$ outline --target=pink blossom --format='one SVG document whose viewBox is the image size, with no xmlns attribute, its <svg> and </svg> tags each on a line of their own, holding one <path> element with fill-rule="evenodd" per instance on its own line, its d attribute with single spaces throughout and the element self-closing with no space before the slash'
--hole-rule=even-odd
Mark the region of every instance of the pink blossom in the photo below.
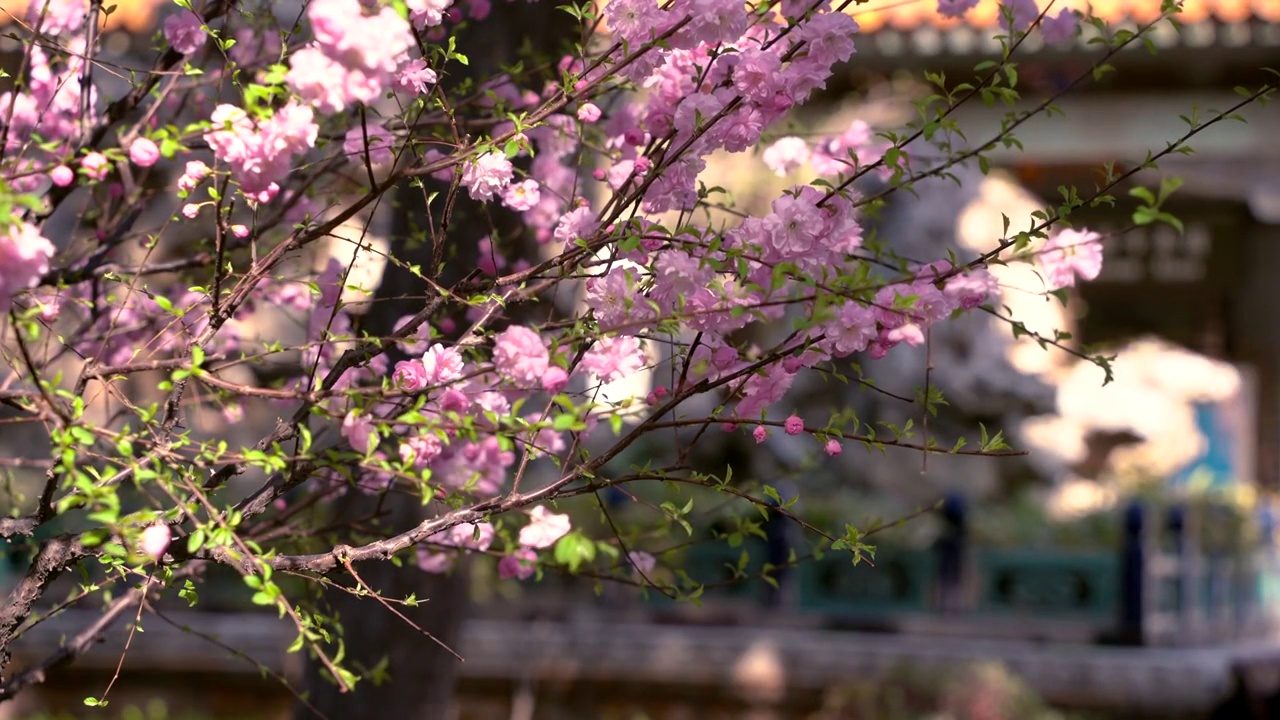
<svg viewBox="0 0 1280 720">
<path fill-rule="evenodd" d="M 601 117 L 602 113 L 599 107 L 592 103 L 586 102 L 581 105 L 577 111 L 577 116 L 580 121 L 590 124 L 598 121 Z"/>
<path fill-rule="evenodd" d="M 290 69 L 286 76 L 286 83 L 301 99 L 323 113 L 339 113 L 355 102 L 375 99 L 380 88 L 369 76 L 360 71 L 349 71 L 327 55 L 318 46 L 307 46 L 296 51 L 290 55 Z"/>
<path fill-rule="evenodd" d="M 376 427 L 368 416 L 353 410 L 344 419 L 342 426 L 342 435 L 351 445 L 355 451 L 368 455 L 378 446 L 378 435 Z"/>
<path fill-rule="evenodd" d="M 202 27 L 202 21 L 191 11 L 182 11 L 169 16 L 163 24 L 163 34 L 173 49 L 182 54 L 187 55 L 197 52 L 204 44 L 207 36 Z"/>
<path fill-rule="evenodd" d="M 513 325 L 496 336 L 493 357 L 494 366 L 502 375 L 524 387 L 536 387 L 540 385 L 549 365 L 549 354 L 545 344 L 537 332 L 526 327 Z"/>
<path fill-rule="evenodd" d="M 543 375 L 542 380 L 542 386 L 544 390 L 553 393 L 559 393 L 568 383 L 568 374 L 566 370 L 557 366 L 549 366 Z"/>
<path fill-rule="evenodd" d="M 646 360 L 640 341 L 636 337 L 628 335 L 622 335 L 615 337 L 608 337 L 599 339 L 592 348 L 585 353 L 580 365 L 581 369 L 597 377 L 602 383 L 611 383 L 636 373 L 644 367 Z"/>
<path fill-rule="evenodd" d="M 993 275 L 984 267 L 979 267 L 970 271 L 954 276 L 946 281 L 943 292 L 957 303 L 962 309 L 973 309 L 980 306 L 990 298 L 998 296 L 1000 291 L 999 284 Z"/>
<path fill-rule="evenodd" d="M 1020 32 L 1026 30 L 1036 19 L 1040 15 L 1040 11 L 1035 0 L 1001 0 L 998 8 L 999 12 L 1000 24 L 1007 32 Z M 1013 22 L 1010 26 L 1010 16 Z"/>
<path fill-rule="evenodd" d="M 407 438 L 399 447 L 398 451 L 402 461 L 412 464 L 416 468 L 420 469 L 427 466 L 443 452 L 443 445 L 440 439 L 431 433 L 421 433 Z"/>
<path fill-rule="evenodd" d="M 419 544 L 416 551 L 416 563 L 421 571 L 432 574 L 443 574 L 453 568 L 454 560 L 453 554 L 433 551 L 428 545 Z"/>
<path fill-rule="evenodd" d="M 211 169 L 202 161 L 188 161 L 185 166 L 184 174 L 179 178 L 178 187 L 181 192 L 189 192 L 195 188 L 201 181 L 211 173 Z"/>
<path fill-rule="evenodd" d="M 723 42 L 732 42 L 741 36 L 747 29 L 750 18 L 743 10 L 741 0 L 675 0 L 671 13 L 677 18 L 688 16 L 690 21 L 675 37 L 678 43 L 688 46 L 704 43 L 710 45 Z"/>
<path fill-rule="evenodd" d="M 1046 15 L 1041 19 L 1040 28 L 1045 42 L 1051 44 L 1058 44 L 1073 40 L 1078 32 L 1079 24 L 1078 14 L 1073 10 L 1064 8 L 1055 16 Z"/>
<path fill-rule="evenodd" d="M 413 59 L 399 69 L 395 82 L 395 87 L 402 92 L 421 94 L 427 92 L 427 86 L 436 84 L 438 80 L 436 72 L 428 66 L 425 60 L 419 59 Z"/>
<path fill-rule="evenodd" d="M 248 227 L 242 224 L 234 224 L 229 227 L 230 232 L 237 238 L 242 239 L 248 237 L 250 231 Z"/>
<path fill-rule="evenodd" d="M 757 102 L 766 102 L 783 90 L 786 77 L 782 72 L 782 61 L 773 51 L 749 47 L 738 54 L 738 63 L 733 71 L 733 85 L 743 96 Z"/>
<path fill-rule="evenodd" d="M 1078 278 L 1088 281 L 1097 278 L 1101 271 L 1103 260 L 1103 249 L 1101 243 L 1101 237 L 1098 233 L 1086 230 L 1066 229 L 1057 233 L 1046 242 L 1043 250 L 1037 257 L 1039 268 L 1044 275 L 1049 291 L 1074 286 Z"/>
<path fill-rule="evenodd" d="M 978 0 L 938 0 L 937 5 L 937 12 L 944 17 L 953 18 L 959 18 L 978 4 Z"/>
<path fill-rule="evenodd" d="M 511 181 L 515 170 L 502 152 L 488 152 L 466 164 L 462 176 L 462 182 L 467 188 L 471 199 L 485 202 L 504 190 Z"/>
<path fill-rule="evenodd" d="M 808 143 L 802 138 L 791 136 L 778 139 L 764 151 L 762 159 L 767 167 L 780 177 L 784 177 L 789 173 L 803 165 L 809 159 L 810 151 Z"/>
<path fill-rule="evenodd" d="M 359 0 L 311 0 L 307 13 L 319 48 L 346 70 L 358 71 L 381 86 L 389 85 L 390 75 L 398 69 L 402 57 L 410 50 L 414 43 L 409 24 L 390 7 L 382 6 L 375 12 L 366 12 Z"/>
<path fill-rule="evenodd" d="M 445 531 L 439 532 L 427 537 L 426 542 L 417 547 L 417 565 L 425 572 L 436 574 L 446 572 L 453 567 L 455 554 L 448 552 L 436 552 L 432 546 L 460 549 L 470 551 L 483 552 L 489 548 L 494 536 L 494 528 L 489 522 L 475 524 L 463 523 Z"/>
<path fill-rule="evenodd" d="M 768 438 L 768 431 L 763 425 L 757 425 L 753 432 L 753 436 L 757 444 L 761 444 Z"/>
<path fill-rule="evenodd" d="M 407 5 L 410 12 L 410 18 L 416 28 L 420 30 L 429 27 L 440 25 L 443 21 L 444 12 L 452 5 L 453 0 L 408 0 Z"/>
<path fill-rule="evenodd" d="M 780 401 L 789 390 L 796 375 L 787 372 L 777 364 L 764 368 L 756 374 L 751 375 L 743 386 L 744 397 L 737 406 L 737 413 L 743 417 L 752 417 L 758 415 L 763 409 Z"/>
<path fill-rule="evenodd" d="M 824 449 L 827 455 L 832 457 L 840 455 L 842 452 L 842 447 L 839 441 L 833 438 L 828 440 L 825 444 Z"/>
<path fill-rule="evenodd" d="M 0 313 L 6 313 L 9 309 L 12 296 L 24 290 L 36 287 L 41 277 L 50 270 L 49 262 L 55 251 L 54 245 L 33 225 L 19 221 L 5 229 L 0 236 Z"/>
<path fill-rule="evenodd" d="M 111 168 L 111 163 L 102 153 L 96 152 L 90 152 L 83 157 L 80 162 L 82 171 L 91 179 L 100 181 L 104 179 L 109 175 Z"/>
<path fill-rule="evenodd" d="M 150 167 L 156 163 L 160 157 L 160 151 L 157 145 L 150 139 L 143 137 L 139 137 L 132 142 L 129 149 L 130 160 L 135 164 L 141 167 Z"/>
<path fill-rule="evenodd" d="M 628 554 L 628 560 L 635 569 L 644 576 L 648 576 L 652 574 L 656 566 L 656 560 L 652 554 L 641 551 L 630 551 Z"/>
<path fill-rule="evenodd" d="M 864 351 L 877 336 L 877 326 L 875 314 L 871 309 L 855 301 L 848 301 L 837 310 L 834 318 L 824 326 L 826 338 L 824 345 L 835 357 L 845 357 L 853 353 Z"/>
<path fill-rule="evenodd" d="M 66 187 L 70 185 L 74 182 L 74 171 L 65 165 L 59 165 L 51 170 L 49 174 L 51 180 L 54 185 L 60 187 Z"/>
<path fill-rule="evenodd" d="M 518 548 L 511 554 L 503 557 L 499 562 L 498 566 L 499 578 L 504 579 L 515 578 L 521 580 L 527 579 L 535 574 L 537 567 L 537 555 L 533 550 L 526 548 Z"/>
<path fill-rule="evenodd" d="M 611 28 L 620 38 L 631 44 L 643 43 L 654 35 L 662 33 L 669 24 L 668 14 L 660 10 L 658 4 L 644 0 L 612 0 L 607 4 L 604 12 Z"/>
<path fill-rule="evenodd" d="M 388 165 L 394 161 L 393 147 L 395 138 L 383 125 L 373 122 L 362 125 L 357 124 L 346 133 L 343 148 L 347 156 L 357 162 L 363 164 L 367 156 L 370 165 L 377 166 Z"/>
<path fill-rule="evenodd" d="M 293 157 L 313 147 L 318 136 L 318 127 L 311 107 L 290 103 L 276 111 L 269 120 L 258 126 L 243 109 L 227 104 L 218 105 L 211 115 L 211 128 L 203 136 L 218 159 L 230 164 L 232 177 L 239 182 L 241 191 L 256 202 L 268 202 L 279 190 L 279 184 L 292 170 Z"/>
<path fill-rule="evenodd" d="M 784 422 L 784 429 L 787 434 L 793 436 L 798 435 L 804 432 L 804 420 L 795 414 L 791 414 Z"/>
<path fill-rule="evenodd" d="M 590 278 L 586 283 L 586 303 L 592 310 L 599 325 L 605 328 L 613 328 L 621 326 L 626 323 L 633 309 L 637 309 L 639 294 L 634 287 L 639 283 L 634 269 L 628 267 L 616 266 L 604 276 Z"/>
<path fill-rule="evenodd" d="M 193 219 L 199 215 L 201 205 L 193 203 L 186 203 L 181 210 L 181 214 L 188 219 Z"/>
<path fill-rule="evenodd" d="M 521 182 L 508 185 L 503 194 L 503 205 L 515 211 L 524 212 L 533 209 L 539 202 L 541 195 L 538 181 L 531 179 L 527 179 Z"/>
<path fill-rule="evenodd" d="M 69 35 L 77 31 L 83 26 L 89 7 L 89 0 L 33 0 L 27 4 L 26 22 L 39 29 L 42 33 L 52 36 Z"/>
<path fill-rule="evenodd" d="M 427 378 L 426 370 L 421 362 L 413 360 L 398 362 L 393 373 L 392 379 L 395 386 L 407 391 L 414 392 L 421 390 L 431 385 Z"/>
<path fill-rule="evenodd" d="M 491 4 L 489 0 L 471 0 L 467 5 L 467 11 L 470 18 L 476 20 L 483 20 L 488 17 L 491 11 Z"/>
<path fill-rule="evenodd" d="M 579 239 L 589 238 L 598 228 L 594 213 L 589 207 L 584 205 L 570 212 L 562 217 L 556 227 L 553 236 L 558 242 L 569 243 Z"/>
<path fill-rule="evenodd" d="M 458 349 L 453 347 L 446 347 L 438 343 L 432 345 L 426 352 L 421 360 L 424 368 L 424 376 L 428 385 L 434 385 L 450 383 L 460 379 L 465 375 L 464 361 Z"/>
<path fill-rule="evenodd" d="M 571 523 L 568 515 L 551 513 L 545 506 L 537 506 L 530 513 L 530 522 L 519 532 L 519 542 L 521 546 L 533 549 L 543 549 L 551 546 L 562 537 L 571 531 Z"/>
<path fill-rule="evenodd" d="M 142 553 L 153 559 L 158 561 L 164 554 L 171 541 L 171 535 L 169 527 L 161 522 L 149 526 L 141 533 L 139 545 Z"/>
<path fill-rule="evenodd" d="M 480 552 L 488 550 L 492 543 L 495 533 L 494 527 L 489 522 L 475 523 L 463 523 L 455 526 L 443 534 L 443 544 Z M 442 534 L 438 533 L 427 539 L 431 540 Z"/>
</svg>

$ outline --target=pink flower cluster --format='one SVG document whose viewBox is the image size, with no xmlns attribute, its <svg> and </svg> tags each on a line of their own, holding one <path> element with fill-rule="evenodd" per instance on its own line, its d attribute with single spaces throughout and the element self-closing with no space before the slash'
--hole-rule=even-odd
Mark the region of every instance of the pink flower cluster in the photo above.
<svg viewBox="0 0 1280 720">
<path fill-rule="evenodd" d="M 17 293 L 36 287 L 41 277 L 50 270 L 49 262 L 55 251 L 53 244 L 33 225 L 18 220 L 0 232 L 0 314 L 7 313 L 10 307 L 12 297 Z"/>
<path fill-rule="evenodd" d="M 243 109 L 228 104 L 218 105 L 211 116 L 212 128 L 203 135 L 217 159 L 230 165 L 232 175 L 246 196 L 260 202 L 268 202 L 279 192 L 280 184 L 292 169 L 294 158 L 315 146 L 318 130 L 312 110 L 307 106 L 291 103 L 276 111 L 270 119 L 260 124 L 254 122 Z"/>
<path fill-rule="evenodd" d="M 443 573 L 453 568 L 458 551 L 486 552 L 492 544 L 495 534 L 492 524 L 485 522 L 476 524 L 464 523 L 447 530 L 428 536 L 424 544 L 420 544 L 417 549 L 417 564 L 423 571 L 431 573 Z M 440 551 L 435 548 L 452 548 L 457 550 L 451 551 Z"/>
<path fill-rule="evenodd" d="M 1085 230 L 1065 229 L 1053 234 L 1044 245 L 1042 250 L 1037 256 L 1037 261 L 1049 291 L 1075 286 L 1077 278 L 1088 281 L 1096 279 L 1101 272 L 1103 261 L 1103 251 L 1100 233 Z"/>
<path fill-rule="evenodd" d="M 312 0 L 307 12 L 315 37 L 315 42 L 293 53 L 285 82 L 299 97 L 322 113 L 338 113 L 357 103 L 373 103 L 387 89 L 400 82 L 400 70 L 407 65 L 416 79 L 425 82 L 422 68 L 412 64 L 408 53 L 415 43 L 409 24 L 390 7 L 382 7 L 375 12 L 366 12 L 368 6 L 358 0 Z"/>
<path fill-rule="evenodd" d="M 81 110 L 81 83 L 80 60 L 74 57 L 53 62 L 39 45 L 31 45 L 29 49 L 29 65 L 27 81 L 22 91 L 0 93 L 0 105 L 5 111 L 0 116 L 0 129 L 6 140 L 0 160 L 0 176 L 19 192 L 33 192 L 48 183 L 40 174 L 61 166 L 61 159 L 73 154 L 82 129 Z M 91 124 L 97 120 L 98 92 L 91 85 L 87 92 L 90 114 L 86 121 Z M 66 30 L 79 24 L 66 25 L 62 16 L 52 13 L 45 18 L 53 28 Z M 56 3 L 50 7 L 64 9 L 76 3 Z M 69 41 L 71 51 L 76 53 L 76 41 Z"/>
<path fill-rule="evenodd" d="M 167 17 L 162 26 L 164 36 L 174 50 L 185 55 L 195 54 L 205 44 L 207 37 L 201 20 L 192 10 L 184 9 Z"/>
<path fill-rule="evenodd" d="M 644 0 L 613 0 L 604 10 L 616 35 L 637 47 L 680 22 L 686 23 L 671 38 L 668 48 L 654 49 L 622 72 L 651 92 L 642 113 L 617 113 L 607 125 L 608 146 L 617 150 L 613 159 L 624 171 L 604 173 L 615 190 L 622 187 L 654 140 L 669 138 L 663 147 L 683 150 L 679 161 L 667 167 L 646 192 L 644 208 L 648 213 L 690 208 L 697 201 L 696 178 L 704 165 L 702 158 L 718 150 L 742 152 L 759 144 L 764 129 L 824 85 L 833 67 L 853 55 L 856 24 L 851 17 L 824 4 L 791 27 L 764 21 L 751 23 L 737 0 L 683 0 L 665 11 Z"/>
</svg>

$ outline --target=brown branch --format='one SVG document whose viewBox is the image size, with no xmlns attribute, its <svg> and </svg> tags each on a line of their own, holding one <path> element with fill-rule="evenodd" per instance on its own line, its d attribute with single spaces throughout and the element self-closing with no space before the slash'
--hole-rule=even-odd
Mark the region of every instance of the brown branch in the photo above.
<svg viewBox="0 0 1280 720">
<path fill-rule="evenodd" d="M 25 670 L 0 684 L 0 701 L 11 699 L 26 688 L 44 682 L 49 672 L 69 664 L 88 650 L 90 646 L 99 641 L 116 620 L 136 603 L 141 603 L 145 591 L 141 588 L 134 588 L 115 600 L 101 616 L 60 648 L 34 667 Z"/>
</svg>

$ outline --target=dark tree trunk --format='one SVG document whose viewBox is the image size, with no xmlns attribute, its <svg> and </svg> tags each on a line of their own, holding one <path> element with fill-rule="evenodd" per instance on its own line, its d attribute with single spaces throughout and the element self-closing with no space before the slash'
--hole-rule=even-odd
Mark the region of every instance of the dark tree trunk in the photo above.
<svg viewBox="0 0 1280 720">
<path fill-rule="evenodd" d="M 342 619 L 348 667 L 372 669 L 386 657 L 390 681 L 379 686 L 362 681 L 354 692 L 343 693 L 311 662 L 306 680 L 310 703 L 333 720 L 382 720 L 390 718 L 441 720 L 450 716 L 460 661 L 438 644 L 418 633 L 371 598 L 358 598 L 343 591 L 325 591 L 322 602 Z M 553 3 L 497 2 L 488 20 L 459 34 L 457 47 L 470 58 L 470 66 L 453 65 L 448 69 L 455 75 L 442 78 L 447 87 L 455 87 L 467 79 L 484 82 L 515 61 L 522 47 L 533 49 L 534 56 L 551 64 L 546 79 L 556 79 L 554 65 L 575 36 L 576 26 L 569 14 L 556 10 Z M 412 593 L 423 603 L 419 608 L 396 608 L 445 645 L 465 655 L 459 644 L 461 627 L 468 611 L 470 583 L 465 561 L 450 575 L 429 575 L 406 563 L 402 568 L 386 562 L 357 567 L 363 580 L 389 598 L 402 599 Z M 495 207 L 479 208 L 462 194 L 449 229 L 444 267 L 436 280 L 447 286 L 466 276 L 476 265 L 478 240 L 491 231 L 491 221 L 501 230 L 518 230 L 518 216 Z M 398 319 L 421 309 L 429 288 L 421 279 L 393 263 L 388 263 L 363 329 L 371 335 L 387 336 Z M 425 191 L 405 185 L 396 193 L 390 252 L 393 257 L 431 272 L 431 241 L 424 242 Z M 384 526 L 397 530 L 411 527 L 425 517 L 421 504 L 403 495 L 383 507 L 391 510 Z M 351 492 L 335 511 L 346 518 L 367 515 L 377 501 Z M 308 708 L 298 705 L 296 718 L 312 718 Z M 392 363 L 405 357 L 390 351 Z M 519 246 L 533 249 L 527 240 Z"/>
</svg>

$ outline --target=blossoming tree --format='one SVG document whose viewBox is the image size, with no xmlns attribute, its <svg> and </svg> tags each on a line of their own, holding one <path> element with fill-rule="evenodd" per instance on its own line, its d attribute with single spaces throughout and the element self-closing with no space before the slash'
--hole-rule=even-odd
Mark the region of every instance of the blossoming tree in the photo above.
<svg viewBox="0 0 1280 720">
<path fill-rule="evenodd" d="M 813 372 L 858 380 L 858 363 L 892 362 L 895 346 L 928 344 L 931 326 L 963 313 L 995 312 L 1001 291 L 986 267 L 1004 261 L 1037 263 L 1050 294 L 1100 273 L 1102 236 L 1067 226 L 1073 209 L 1113 200 L 1111 191 L 1235 109 L 1201 120 L 1125 172 L 1103 167 L 1098 184 L 1028 218 L 1012 218 L 979 257 L 897 258 L 891 238 L 867 238 L 863 220 L 885 196 L 965 163 L 978 163 L 1033 113 L 1012 112 L 997 136 L 963 144 L 950 116 L 962 102 L 1016 99 L 1015 53 L 1032 32 L 1048 43 L 1096 38 L 1095 73 L 1157 23 L 1119 31 L 1022 0 L 1004 6 L 1003 57 L 921 101 L 919 122 L 877 133 L 863 123 L 831 138 L 779 137 L 778 127 L 854 55 L 858 28 L 847 1 L 631 0 L 543 9 L 568 14 L 578 33 L 554 58 L 528 57 L 489 77 L 461 81 L 470 58 L 456 38 L 487 21 L 489 0 L 309 0 L 295 16 L 249 0 L 178 0 L 157 34 L 149 66 L 103 60 L 97 42 L 102 2 L 35 1 L 17 25 L 29 42 L 0 102 L 0 295 L 5 432 L 23 433 L 22 449 L 0 459 L 15 478 L 0 536 L 29 549 L 27 568 L 0 608 L 0 700 L 11 698 L 81 652 L 113 623 L 167 594 L 196 601 L 203 571 L 219 565 L 239 573 L 251 602 L 274 608 L 297 627 L 297 643 L 341 692 L 362 680 L 341 658 L 339 628 L 307 592 L 287 591 L 283 575 L 344 589 L 392 612 L 417 600 L 369 592 L 361 567 L 403 562 L 400 572 L 448 573 L 465 556 L 491 559 L 511 583 L 549 571 L 591 574 L 682 599 L 699 594 L 697 578 L 657 579 L 667 530 L 688 527 L 689 505 L 662 496 L 692 484 L 799 521 L 813 543 L 858 557 L 869 549 L 859 530 L 804 524 L 772 487 L 735 481 L 724 467 L 688 467 L 689 449 L 708 433 L 742 433 L 765 445 L 777 434 L 810 438 L 815 454 L 860 450 L 988 455 L 1014 453 L 996 436 L 940 445 L 926 421 L 946 401 L 923 377 L 916 397 L 922 428 L 883 427 L 843 412 L 809 416 L 786 404 L 794 379 Z M 355 273 L 377 250 L 370 234 L 395 197 L 418 197 L 414 255 L 379 258 L 425 290 L 395 300 L 410 313 L 391 322 Z M 818 177 L 781 193 L 763 213 L 746 212 L 698 180 L 712 154 L 759 151 L 761 166 L 785 174 L 808 162 Z M 13 671 L 7 649 L 28 625 L 72 605 L 100 608 L 101 617 L 36 666 Z M 651 514 L 646 523 L 616 523 L 599 494 L 617 492 Z M 628 457 L 637 440 L 662 431 L 676 439 L 669 458 Z M 331 504 L 343 497 L 369 498 L 371 515 L 334 524 Z M 1165 221 L 1162 193 L 1145 195 L 1140 222 Z M 328 251 L 340 229 L 358 228 L 344 261 Z M 857 181 L 872 172 L 888 180 L 888 191 L 864 196 Z M 977 0 L 940 1 L 941 13 L 962 16 Z M 89 581 L 69 590 L 55 581 L 75 568 Z M 408 524 L 386 511 L 394 506 L 424 509 Z M 1080 354 L 1062 335 L 1039 340 Z M 1244 93 L 1241 105 L 1266 96 L 1267 87 Z M 1168 1 L 1158 23 L 1179 11 Z"/>
</svg>

